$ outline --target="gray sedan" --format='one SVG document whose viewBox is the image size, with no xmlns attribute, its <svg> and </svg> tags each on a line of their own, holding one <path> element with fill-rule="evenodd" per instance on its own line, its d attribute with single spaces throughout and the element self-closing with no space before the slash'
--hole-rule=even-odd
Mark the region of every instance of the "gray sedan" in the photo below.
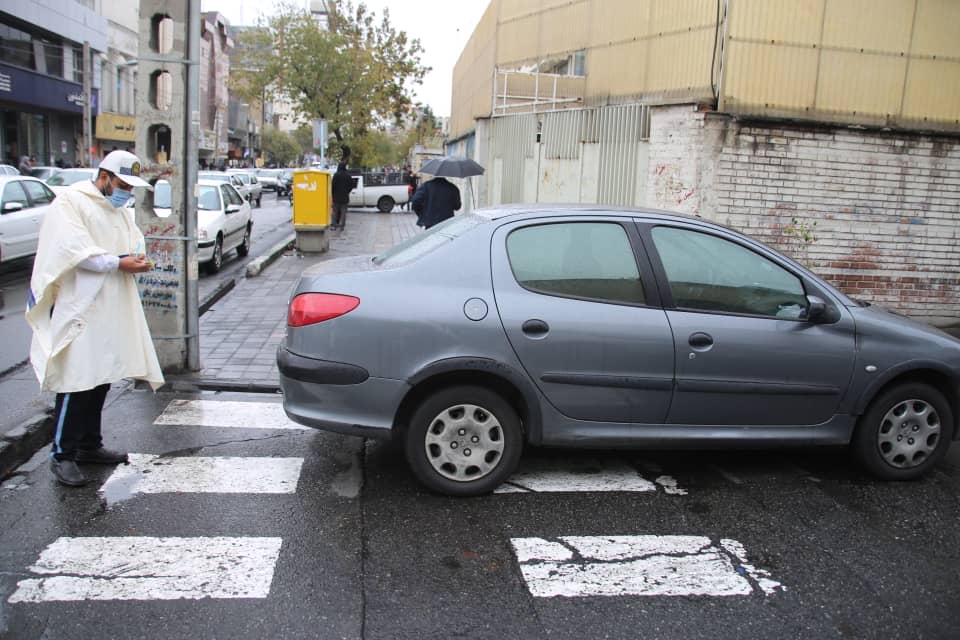
<svg viewBox="0 0 960 640">
<path fill-rule="evenodd" d="M 492 491 L 516 469 L 524 444 L 563 447 L 710 447 L 849 445 L 865 468 L 883 479 L 911 479 L 925 473 L 941 458 L 955 437 L 960 373 L 960 341 L 931 327 L 849 298 L 804 268 L 749 237 L 706 221 L 662 212 L 541 206 L 515 206 L 458 216 L 375 257 L 347 258 L 323 262 L 303 273 L 289 302 L 287 335 L 277 354 L 286 413 L 302 425 L 360 436 L 400 438 L 413 473 L 430 489 L 452 495 L 475 495 Z"/>
</svg>

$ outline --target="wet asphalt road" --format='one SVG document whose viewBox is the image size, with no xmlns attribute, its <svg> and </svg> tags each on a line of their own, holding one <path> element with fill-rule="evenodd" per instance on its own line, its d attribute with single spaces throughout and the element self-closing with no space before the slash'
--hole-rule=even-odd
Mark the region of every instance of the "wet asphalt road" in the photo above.
<svg viewBox="0 0 960 640">
<path fill-rule="evenodd" d="M 111 397 L 109 439 L 118 447 L 168 458 L 198 456 L 300 458 L 303 464 L 293 493 L 261 495 L 180 492 L 116 497 L 108 505 L 96 491 L 114 469 L 95 469 L 97 483 L 75 491 L 56 487 L 41 456 L 0 488 L 0 638 L 234 638 L 764 638 L 955 638 L 960 636 L 960 474 L 956 451 L 927 478 L 909 483 L 881 483 L 857 471 L 842 451 L 708 452 L 597 452 L 527 451 L 520 469 L 551 466 L 588 475 L 622 464 L 649 480 L 669 475 L 686 494 L 666 492 L 665 484 L 644 492 L 519 493 L 460 500 L 432 495 L 419 488 L 392 445 L 311 431 L 152 425 L 153 420 L 174 399 L 276 403 L 273 396 L 215 393 L 190 396 L 132 391 Z M 283 538 L 266 598 L 10 603 L 19 581 L 38 578 L 29 568 L 48 545 L 60 536 L 229 536 Z M 713 546 L 732 538 L 744 546 L 750 565 L 766 572 L 779 586 L 767 594 L 752 577 L 744 595 L 535 597 L 528 586 L 512 541 L 522 538 L 554 540 L 562 536 L 705 536 Z"/>
</svg>

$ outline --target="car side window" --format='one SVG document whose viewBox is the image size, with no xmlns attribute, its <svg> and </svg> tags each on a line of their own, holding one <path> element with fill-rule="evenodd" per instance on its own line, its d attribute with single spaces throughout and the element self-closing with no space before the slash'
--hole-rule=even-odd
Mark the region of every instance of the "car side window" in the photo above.
<svg viewBox="0 0 960 640">
<path fill-rule="evenodd" d="M 9 181 L 4 188 L 3 193 L 2 201 L 4 205 L 11 203 L 21 203 L 24 208 L 29 207 L 27 195 L 22 185 L 22 181 L 15 180 L 13 181 Z"/>
<path fill-rule="evenodd" d="M 678 308 L 789 318 L 802 318 L 808 306 L 802 281 L 796 276 L 770 260 L 741 245 L 713 235 L 687 229 L 661 226 L 652 229 L 653 240 L 667 276 L 674 303 Z"/>
<path fill-rule="evenodd" d="M 243 198 L 239 194 L 232 186 L 228 185 L 223 185 L 223 193 L 225 202 L 229 204 L 238 205 L 242 206 L 243 202 Z"/>
<path fill-rule="evenodd" d="M 507 238 L 507 251 L 513 273 L 520 285 L 538 293 L 630 304 L 644 304 L 646 299 L 635 257 L 627 233 L 620 224 L 609 222 L 572 222 L 529 226 L 512 231 Z"/>
<path fill-rule="evenodd" d="M 28 181 L 24 181 L 23 185 L 33 205 L 36 206 L 51 203 L 55 196 L 51 190 L 40 182 Z"/>
</svg>

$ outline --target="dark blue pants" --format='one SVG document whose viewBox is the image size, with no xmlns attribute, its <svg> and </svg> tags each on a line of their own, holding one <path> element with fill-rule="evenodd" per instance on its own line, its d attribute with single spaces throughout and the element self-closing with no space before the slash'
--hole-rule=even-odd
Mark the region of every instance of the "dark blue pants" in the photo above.
<svg viewBox="0 0 960 640">
<path fill-rule="evenodd" d="M 51 452 L 51 456 L 59 460 L 70 460 L 75 458 L 77 450 L 94 450 L 102 447 L 101 422 L 102 408 L 111 384 L 103 384 L 91 390 L 56 394 L 55 413 L 55 434 Z"/>
</svg>

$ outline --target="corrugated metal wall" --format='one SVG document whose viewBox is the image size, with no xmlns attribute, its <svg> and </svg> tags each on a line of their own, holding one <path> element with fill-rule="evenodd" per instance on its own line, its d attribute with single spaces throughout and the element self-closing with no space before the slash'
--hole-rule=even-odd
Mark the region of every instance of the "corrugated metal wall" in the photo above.
<svg viewBox="0 0 960 640">
<path fill-rule="evenodd" d="M 714 102 L 716 85 L 720 86 L 719 109 L 733 114 L 942 131 L 960 131 L 960 0 L 493 0 L 455 69 L 452 133 L 455 137 L 472 129 L 472 119 L 491 115 L 495 70 L 528 67 L 552 56 L 584 50 L 586 75 L 582 90 L 583 106 L 629 103 L 664 104 Z"/>
<path fill-rule="evenodd" d="M 595 141 L 599 143 L 600 154 L 598 202 L 614 205 L 629 206 L 633 204 L 637 192 L 638 152 L 641 141 L 648 137 L 649 119 L 648 107 L 641 105 L 630 105 L 619 107 L 608 107 L 590 111 L 585 123 L 585 141 Z"/>
<path fill-rule="evenodd" d="M 496 118 L 491 123 L 490 148 L 489 152 L 491 161 L 487 166 L 495 166 L 497 157 L 502 161 L 502 174 L 500 178 L 501 191 L 499 201 L 503 203 L 524 202 L 524 176 L 526 160 L 535 157 L 535 153 L 538 122 L 537 116 L 531 114 Z"/>
<path fill-rule="evenodd" d="M 729 13 L 720 110 L 738 114 L 793 118 L 877 126 L 960 131 L 960 2 L 953 0 L 798 0 L 791 2 L 769 2 L 765 0 L 727 0 Z"/>
</svg>

